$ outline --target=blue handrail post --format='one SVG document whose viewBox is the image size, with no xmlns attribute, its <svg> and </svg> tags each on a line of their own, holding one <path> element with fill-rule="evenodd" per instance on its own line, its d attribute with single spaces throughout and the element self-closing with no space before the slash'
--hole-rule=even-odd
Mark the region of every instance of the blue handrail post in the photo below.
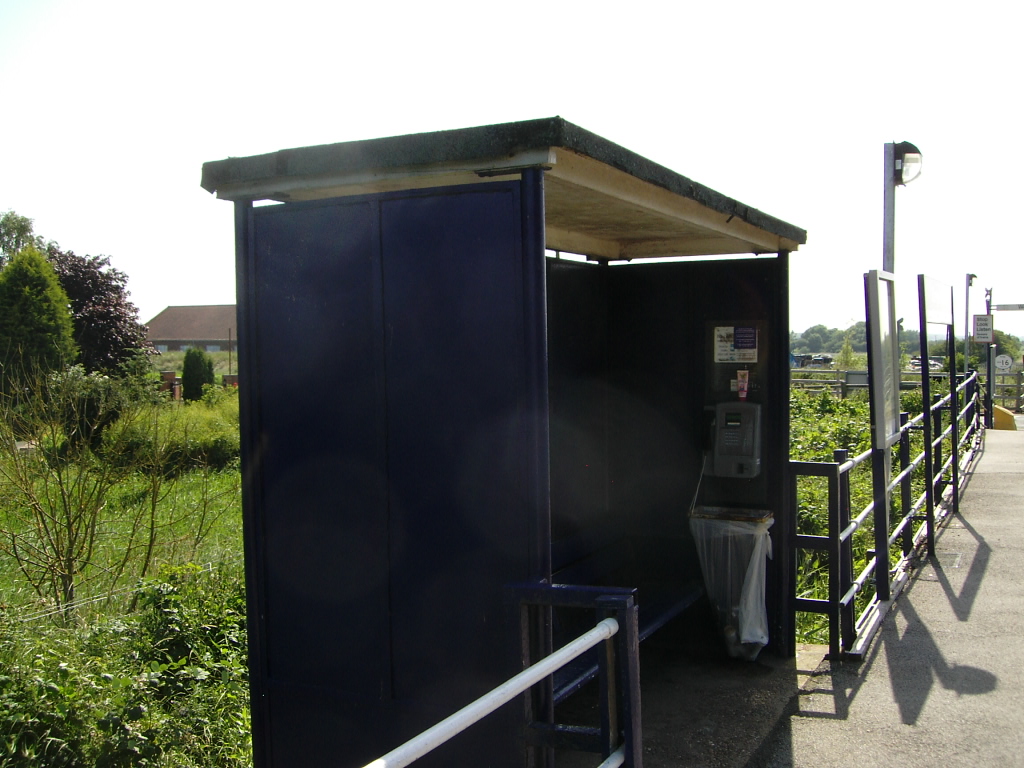
<svg viewBox="0 0 1024 768">
<path fill-rule="evenodd" d="M 851 496 L 849 470 L 844 471 L 843 466 L 849 458 L 848 449 L 836 449 L 833 454 L 838 478 L 838 528 L 831 534 L 836 540 L 836 545 L 840 560 L 840 571 L 839 609 L 842 649 L 850 649 L 856 640 L 856 606 L 852 598 L 846 603 L 841 602 L 854 583 L 853 570 L 853 538 L 852 533 L 843 540 L 842 535 L 849 528 L 851 521 Z"/>
<path fill-rule="evenodd" d="M 929 472 L 927 483 L 931 493 L 927 511 L 927 549 L 929 557 L 933 557 L 935 553 L 935 509 L 942 497 L 943 490 L 942 481 L 942 439 L 943 427 L 942 408 L 938 404 L 942 399 L 940 395 L 935 395 L 931 406 L 930 419 L 932 426 L 930 444 L 932 461 L 929 467 Z"/>
<path fill-rule="evenodd" d="M 873 518 L 875 551 L 875 576 L 876 596 L 879 601 L 886 601 L 890 599 L 889 565 L 889 506 L 888 502 L 889 464 L 886 454 L 890 449 L 874 447 L 872 451 L 872 473 L 874 512 Z"/>
<path fill-rule="evenodd" d="M 643 768 L 639 666 L 638 610 L 633 595 L 610 595 L 601 597 L 596 601 L 599 618 L 613 617 L 619 622 L 619 632 L 605 642 L 604 652 L 599 654 L 599 665 L 606 665 L 600 677 L 602 684 L 602 711 L 603 751 L 603 757 L 608 758 L 616 747 L 612 742 L 617 736 L 616 731 L 621 731 L 625 752 L 624 767 L 629 768 Z M 605 691 L 605 685 L 615 689 Z"/>
<path fill-rule="evenodd" d="M 844 527 L 841 522 L 841 487 L 842 475 L 840 467 L 846 458 L 846 450 L 836 450 L 833 454 L 834 465 L 827 478 L 828 488 L 828 554 L 829 604 L 828 608 L 829 630 L 829 655 L 831 659 L 839 659 L 841 654 L 842 621 L 841 602 L 845 589 L 841 534 Z"/>
<path fill-rule="evenodd" d="M 911 520 L 907 519 L 910 514 L 913 505 L 912 496 L 912 476 L 908 474 L 900 481 L 900 492 L 901 516 L 904 520 L 901 539 L 903 556 L 908 556 L 913 548 L 913 525 Z M 911 460 L 910 432 L 907 428 L 909 417 L 909 412 L 900 412 L 900 423 L 899 464 L 901 474 L 909 467 Z"/>
</svg>

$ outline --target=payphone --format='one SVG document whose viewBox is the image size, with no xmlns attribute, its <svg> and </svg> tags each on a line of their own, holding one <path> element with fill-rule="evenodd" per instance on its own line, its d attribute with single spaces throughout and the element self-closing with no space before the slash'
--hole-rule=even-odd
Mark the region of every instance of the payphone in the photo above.
<svg viewBox="0 0 1024 768">
<path fill-rule="evenodd" d="M 761 463 L 761 404 L 745 402 L 724 402 L 715 405 L 710 464 L 708 474 L 718 477 L 743 478 L 753 478 L 759 474 Z"/>
<path fill-rule="evenodd" d="M 730 325 L 712 324 L 711 329 L 711 350 L 707 358 L 705 416 L 706 422 L 704 474 L 711 477 L 750 479 L 758 477 L 761 467 L 761 433 L 762 405 L 750 399 L 760 397 L 758 329 L 755 325 Z"/>
</svg>

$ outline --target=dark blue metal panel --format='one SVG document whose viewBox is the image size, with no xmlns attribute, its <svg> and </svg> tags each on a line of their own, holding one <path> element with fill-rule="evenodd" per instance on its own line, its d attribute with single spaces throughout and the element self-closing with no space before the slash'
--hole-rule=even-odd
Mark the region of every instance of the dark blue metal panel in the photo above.
<svg viewBox="0 0 1024 768">
<path fill-rule="evenodd" d="M 489 182 L 477 186 L 243 209 L 246 256 L 240 256 L 245 366 L 250 382 L 245 461 L 247 552 L 255 649 L 252 658 L 256 763 L 260 766 L 363 765 L 519 672 L 519 635 L 504 600 L 505 584 L 546 577 L 547 433 L 542 215 L 523 221 L 521 184 Z M 523 706 L 515 701 L 423 761 L 423 766 L 477 763 L 511 767 L 524 764 Z"/>
<path fill-rule="evenodd" d="M 631 532 L 646 539 L 638 544 L 641 579 L 657 581 L 659 572 L 670 576 L 672 568 L 681 568 L 684 576 L 693 575 L 698 565 L 684 517 L 700 478 L 703 406 L 715 397 L 730 397 L 727 379 L 724 396 L 718 386 L 722 374 L 713 363 L 707 330 L 713 324 L 746 323 L 760 327 L 756 400 L 762 403 L 763 472 L 750 482 L 704 476 L 700 486 L 703 503 L 770 508 L 777 518 L 772 530 L 775 558 L 769 565 L 768 604 L 772 625 L 785 631 L 785 616 L 792 613 L 791 583 L 781 570 L 792 555 L 792 522 L 784 517 L 792 512 L 782 506 L 788 469 L 788 447 L 787 328 L 785 295 L 788 263 L 784 258 L 743 261 L 741 269 L 735 262 L 685 262 L 611 268 L 609 279 L 609 361 L 611 389 L 611 510 L 616 519 L 629 519 Z M 792 642 L 782 637 L 775 649 L 788 654 Z M 639 600 L 642 622 L 646 595 L 641 582 Z"/>
<path fill-rule="evenodd" d="M 550 259 L 548 263 L 549 297 L 549 327 L 551 482 L 553 570 L 557 572 L 609 545 L 622 542 L 623 526 L 610 518 L 608 499 L 608 319 L 607 267 Z"/>
<path fill-rule="evenodd" d="M 519 185 L 493 183 L 473 187 L 387 197 L 381 204 L 391 529 L 393 688 L 404 718 L 402 736 L 410 737 L 518 672 L 517 628 L 509 626 L 502 587 L 530 576 L 532 521 L 538 502 L 527 479 L 532 445 L 526 410 L 528 384 L 524 366 L 524 338 L 538 318 L 524 315 Z M 512 706 L 499 711 L 424 761 L 424 765 L 471 764 L 522 765 L 521 711 Z"/>
<path fill-rule="evenodd" d="M 386 736 L 387 718 L 380 717 L 390 698 L 386 481 L 379 253 L 376 208 L 365 200 L 325 205 L 273 206 L 254 210 L 253 317 L 245 328 L 250 370 L 259 383 L 258 444 L 246 467 L 247 482 L 258 487 L 260 549 L 255 567 L 262 575 L 265 691 L 268 695 L 272 765 L 327 764 L 344 752 L 352 761 L 369 759 Z"/>
<path fill-rule="evenodd" d="M 255 483 L 244 482 L 242 488 L 244 549 L 246 562 L 247 629 L 250 676 L 250 710 L 253 727 L 253 755 L 255 768 L 263 768 L 270 765 L 268 733 L 269 719 L 265 667 L 265 626 L 261 618 L 263 611 L 263 572 L 257 565 L 262 562 L 261 498 Z M 252 466 L 258 453 L 259 433 L 258 421 L 259 389 L 255 366 L 251 365 L 255 351 L 244 342 L 255 338 L 253 281 L 252 220 L 252 204 L 248 201 L 235 202 L 234 216 L 236 260 L 237 327 L 240 331 L 238 367 L 241 383 L 239 391 L 240 426 L 240 451 L 243 468 Z"/>
</svg>

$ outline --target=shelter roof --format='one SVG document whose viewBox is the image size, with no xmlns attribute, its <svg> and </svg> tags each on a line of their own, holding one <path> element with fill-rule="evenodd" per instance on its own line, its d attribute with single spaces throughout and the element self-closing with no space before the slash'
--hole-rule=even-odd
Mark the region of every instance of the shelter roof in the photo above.
<svg viewBox="0 0 1024 768">
<path fill-rule="evenodd" d="M 151 342 L 163 340 L 205 340 L 212 341 L 229 339 L 229 331 L 236 335 L 236 305 L 221 305 L 168 306 L 148 322 L 148 338 Z"/>
<path fill-rule="evenodd" d="M 547 247 L 610 260 L 674 256 L 791 252 L 806 241 L 806 231 L 728 197 L 558 117 L 528 121 L 292 149 L 254 156 L 204 163 L 201 186 L 223 199 L 293 201 L 516 178 L 525 168 L 542 167 L 545 171 L 545 214 Z"/>
</svg>

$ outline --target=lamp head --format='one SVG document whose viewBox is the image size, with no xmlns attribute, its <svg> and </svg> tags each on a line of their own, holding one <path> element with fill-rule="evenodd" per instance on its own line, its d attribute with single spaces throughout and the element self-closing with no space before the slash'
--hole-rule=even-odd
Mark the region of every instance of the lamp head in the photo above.
<svg viewBox="0 0 1024 768">
<path fill-rule="evenodd" d="M 914 180 L 920 175 L 922 167 L 922 155 L 919 149 L 911 143 L 905 141 L 894 144 L 895 162 L 895 179 L 897 184 L 904 185 Z"/>
</svg>

